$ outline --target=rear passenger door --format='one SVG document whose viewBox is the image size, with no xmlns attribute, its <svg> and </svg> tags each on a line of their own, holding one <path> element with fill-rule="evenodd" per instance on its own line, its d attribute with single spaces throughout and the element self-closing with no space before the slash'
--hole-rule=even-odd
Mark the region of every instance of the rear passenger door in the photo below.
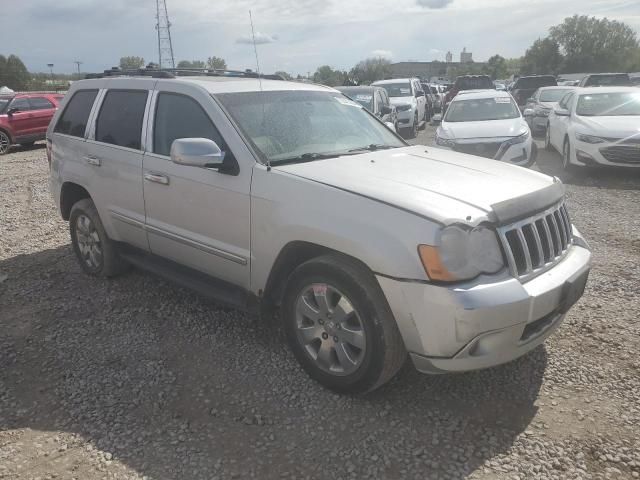
<svg viewBox="0 0 640 480">
<path fill-rule="evenodd" d="M 250 186 L 252 169 L 245 163 L 244 167 L 236 160 L 247 157 L 246 147 L 222 111 L 207 92 L 200 88 L 186 83 L 172 83 L 158 82 L 158 88 L 153 97 L 149 126 L 147 150 L 144 160 L 144 193 L 146 209 L 146 224 L 150 248 L 153 253 L 240 287 L 249 289 L 250 273 Z M 176 164 L 171 161 L 170 152 L 173 141 L 181 138 L 207 138 L 215 141 L 225 154 L 226 169 L 219 170 Z"/>
<path fill-rule="evenodd" d="M 418 108 L 418 121 L 421 122 L 425 119 L 426 102 L 426 98 L 419 82 L 414 80 L 413 82 L 414 94 L 417 95 L 416 97 Z"/>
<path fill-rule="evenodd" d="M 82 160 L 90 171 L 89 177 L 93 180 L 89 191 L 93 197 L 108 235 L 114 240 L 124 242 L 144 250 L 148 250 L 147 236 L 144 227 L 145 215 L 143 195 L 142 176 L 143 152 L 147 106 L 155 81 L 150 79 L 113 79 L 104 83 L 108 88 L 101 90 L 96 111 L 87 142 L 89 151 Z"/>
</svg>

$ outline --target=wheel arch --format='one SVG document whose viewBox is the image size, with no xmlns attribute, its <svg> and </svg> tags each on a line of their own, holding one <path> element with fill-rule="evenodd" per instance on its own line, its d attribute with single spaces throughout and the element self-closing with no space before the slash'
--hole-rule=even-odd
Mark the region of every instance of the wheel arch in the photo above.
<svg viewBox="0 0 640 480">
<path fill-rule="evenodd" d="M 82 186 L 73 182 L 65 182 L 62 186 L 60 196 L 60 212 L 63 220 L 69 220 L 71 210 L 74 204 L 83 199 L 88 198 L 92 198 L 88 191 Z"/>
<path fill-rule="evenodd" d="M 0 126 L 0 132 L 2 132 L 6 134 L 9 138 L 11 143 L 15 143 L 15 139 L 10 130 L 5 127 Z"/>
<path fill-rule="evenodd" d="M 283 247 L 276 258 L 268 277 L 262 297 L 261 308 L 264 313 L 272 312 L 280 306 L 285 291 L 288 278 L 298 266 L 314 258 L 329 254 L 334 254 L 349 258 L 359 264 L 373 275 L 373 271 L 360 259 L 328 247 L 310 242 L 304 241 L 291 241 Z"/>
</svg>

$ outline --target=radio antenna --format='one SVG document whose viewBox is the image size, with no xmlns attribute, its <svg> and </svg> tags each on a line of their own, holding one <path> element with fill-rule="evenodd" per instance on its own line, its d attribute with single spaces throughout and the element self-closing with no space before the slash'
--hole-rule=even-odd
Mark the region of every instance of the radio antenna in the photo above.
<svg viewBox="0 0 640 480">
<path fill-rule="evenodd" d="M 250 22 L 251 25 L 252 39 L 254 50 L 256 61 L 257 72 L 260 86 L 260 90 L 262 91 L 261 73 L 260 68 L 258 55 L 256 41 L 255 36 L 254 25 L 253 23 L 251 10 L 249 10 Z"/>
</svg>

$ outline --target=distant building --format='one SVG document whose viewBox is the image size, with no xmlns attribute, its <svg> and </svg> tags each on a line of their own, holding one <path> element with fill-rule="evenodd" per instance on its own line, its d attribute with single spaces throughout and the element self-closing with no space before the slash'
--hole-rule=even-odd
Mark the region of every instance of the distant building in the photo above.
<svg viewBox="0 0 640 480">
<path fill-rule="evenodd" d="M 473 62 L 472 53 L 466 51 L 466 46 L 460 54 L 460 63 L 468 63 Z"/>
<path fill-rule="evenodd" d="M 446 55 L 446 63 L 452 63 L 453 59 L 453 56 L 451 52 L 449 50 Z"/>
<path fill-rule="evenodd" d="M 390 66 L 392 78 L 398 78 L 417 77 L 423 79 L 430 79 L 434 77 L 439 78 L 451 78 L 458 74 L 454 71 L 463 65 L 458 62 L 450 62 L 446 63 L 441 61 L 424 62 L 412 61 L 392 63 Z M 474 67 L 481 67 L 486 63 L 482 62 L 475 62 Z"/>
</svg>

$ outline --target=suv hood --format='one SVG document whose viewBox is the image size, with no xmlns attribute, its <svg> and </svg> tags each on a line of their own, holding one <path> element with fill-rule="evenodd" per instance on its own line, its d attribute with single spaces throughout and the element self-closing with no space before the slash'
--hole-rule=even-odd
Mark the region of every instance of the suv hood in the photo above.
<svg viewBox="0 0 640 480">
<path fill-rule="evenodd" d="M 440 149 L 422 146 L 413 146 L 310 162 L 278 166 L 272 169 L 324 184 L 394 206 L 444 224 L 458 222 L 473 224 L 486 220 L 502 223 L 531 214 L 557 202 L 564 194 L 564 189 L 559 181 L 543 174 L 497 161 Z"/>
<path fill-rule="evenodd" d="M 440 128 L 446 138 L 457 139 L 465 139 L 514 137 L 524 133 L 527 127 L 525 121 L 520 117 L 512 119 L 486 121 L 460 122 L 442 122 Z"/>
</svg>

